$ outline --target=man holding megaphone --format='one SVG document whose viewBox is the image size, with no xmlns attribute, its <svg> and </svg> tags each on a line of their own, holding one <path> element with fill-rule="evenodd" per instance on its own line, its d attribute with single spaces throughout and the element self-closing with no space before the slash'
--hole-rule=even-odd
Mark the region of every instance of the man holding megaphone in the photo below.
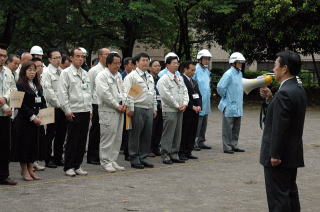
<svg viewBox="0 0 320 212">
<path fill-rule="evenodd" d="M 218 108 L 223 114 L 222 129 L 222 133 L 223 149 L 224 153 L 232 154 L 235 152 L 244 152 L 245 150 L 238 148 L 238 140 L 240 129 L 241 120 L 241 116 L 243 116 L 243 95 L 242 74 L 242 70 L 246 61 L 243 55 L 238 52 L 232 53 L 229 59 L 230 69 L 225 72 L 219 82 L 217 86 L 217 90 L 219 95 L 221 96 L 221 100 L 219 104 Z"/>
</svg>

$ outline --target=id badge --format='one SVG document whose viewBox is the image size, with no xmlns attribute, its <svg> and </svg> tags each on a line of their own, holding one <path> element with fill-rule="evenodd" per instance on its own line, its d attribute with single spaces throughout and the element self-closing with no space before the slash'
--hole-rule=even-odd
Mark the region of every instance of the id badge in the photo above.
<svg viewBox="0 0 320 212">
<path fill-rule="evenodd" d="M 81 88 L 84 90 L 88 89 L 88 84 L 87 83 L 83 83 L 82 85 L 81 83 Z"/>
<path fill-rule="evenodd" d="M 41 103 L 42 101 L 41 102 L 41 97 L 35 97 L 35 103 Z"/>
<path fill-rule="evenodd" d="M 161 99 L 160 95 L 157 95 L 156 98 L 157 101 L 161 101 Z"/>
<path fill-rule="evenodd" d="M 193 99 L 199 99 L 199 95 L 200 94 L 196 93 L 192 95 Z"/>
</svg>

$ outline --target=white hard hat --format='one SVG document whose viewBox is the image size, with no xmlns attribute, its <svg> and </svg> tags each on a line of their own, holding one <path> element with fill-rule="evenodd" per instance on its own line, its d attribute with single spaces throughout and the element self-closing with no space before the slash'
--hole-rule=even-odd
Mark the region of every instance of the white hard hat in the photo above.
<svg viewBox="0 0 320 212">
<path fill-rule="evenodd" d="M 43 55 L 43 51 L 41 47 L 39 46 L 33 46 L 30 50 L 30 54 L 35 55 L 35 54 L 38 55 Z"/>
<path fill-rule="evenodd" d="M 229 64 L 232 64 L 236 62 L 236 61 L 241 63 L 245 63 L 246 60 L 242 54 L 238 52 L 233 52 L 235 53 L 232 53 L 229 59 Z"/>
<path fill-rule="evenodd" d="M 84 56 L 87 56 L 87 52 L 85 48 L 81 47 L 78 48 L 83 52 Z"/>
<path fill-rule="evenodd" d="M 212 56 L 212 54 L 208 51 L 210 50 L 204 49 L 203 49 L 199 51 L 197 55 L 197 60 L 201 59 L 203 57 L 207 57 L 211 58 Z"/>
<path fill-rule="evenodd" d="M 179 61 L 179 59 L 178 55 L 173 52 L 169 52 L 169 53 L 165 55 L 164 61 L 166 62 L 167 58 L 170 57 L 177 57 L 178 59 Z"/>
</svg>

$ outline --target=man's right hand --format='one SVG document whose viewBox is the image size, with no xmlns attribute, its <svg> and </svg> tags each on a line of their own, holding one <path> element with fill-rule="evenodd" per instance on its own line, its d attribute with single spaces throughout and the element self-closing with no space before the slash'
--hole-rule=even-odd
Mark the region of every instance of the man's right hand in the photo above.
<svg viewBox="0 0 320 212">
<path fill-rule="evenodd" d="M 262 88 L 260 88 L 260 96 L 265 99 L 267 100 L 271 100 L 272 98 L 272 93 L 270 89 L 266 87 Z"/>
<path fill-rule="evenodd" d="M 41 122 L 42 121 L 38 118 L 40 117 L 35 117 L 33 120 L 34 124 L 38 126 L 40 126 Z"/>
<path fill-rule="evenodd" d="M 125 111 L 125 106 L 123 105 L 119 105 L 116 110 L 120 113 L 126 112 Z"/>
<path fill-rule="evenodd" d="M 72 113 L 67 113 L 66 115 L 66 119 L 69 121 L 73 121 L 74 116 L 75 117 L 73 113 L 71 112 Z"/>
<path fill-rule="evenodd" d="M 12 114 L 12 110 L 13 109 L 9 108 L 8 109 L 4 111 L 4 115 L 7 116 L 11 116 Z"/>
<path fill-rule="evenodd" d="M 131 117 L 134 115 L 134 111 L 129 111 L 128 109 L 127 114 L 130 118 Z"/>
<path fill-rule="evenodd" d="M 4 97 L 0 97 L 0 107 L 2 107 L 5 103 L 6 105 L 6 99 Z"/>
</svg>

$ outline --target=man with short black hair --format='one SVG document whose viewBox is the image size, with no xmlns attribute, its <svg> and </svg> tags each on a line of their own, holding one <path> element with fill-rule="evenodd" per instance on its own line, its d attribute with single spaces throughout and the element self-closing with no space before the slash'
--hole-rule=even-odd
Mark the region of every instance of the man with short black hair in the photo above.
<svg viewBox="0 0 320 212">
<path fill-rule="evenodd" d="M 123 122 L 123 114 L 127 108 L 124 104 L 126 96 L 121 75 L 119 71 L 121 63 L 121 57 L 116 53 L 110 53 L 106 59 L 107 67 L 104 71 L 99 72 L 96 78 L 96 89 L 99 106 L 99 115 L 100 119 L 99 121 L 101 130 L 100 149 L 100 161 L 101 165 L 105 171 L 110 172 L 121 171 L 126 169 L 119 165 L 116 161 L 119 154 L 122 136 Z"/>
<path fill-rule="evenodd" d="M 132 64 L 132 59 L 131 57 L 127 57 L 123 59 L 123 67 L 124 69 L 121 74 L 122 75 L 122 79 L 124 79 L 126 75 L 127 75 L 133 70 L 134 66 L 133 62 Z"/>
<path fill-rule="evenodd" d="M 11 122 L 10 117 L 12 114 L 12 110 L 9 105 L 10 93 L 12 90 L 16 90 L 15 80 L 10 70 L 4 67 L 4 64 L 7 58 L 7 51 L 4 46 L 0 45 L 0 127 L 0 136 L 1 140 L 0 147 L 0 184 L 5 185 L 15 185 L 18 183 L 10 178 L 9 177 L 9 166 L 11 137 L 10 134 L 11 133 L 10 126 Z"/>
<path fill-rule="evenodd" d="M 177 72 L 179 65 L 178 57 L 174 56 L 169 56 L 165 61 L 167 66 L 168 72 L 163 75 L 159 80 L 157 84 L 161 99 L 163 122 L 163 131 L 160 143 L 161 145 L 161 156 L 164 164 L 180 163 L 184 163 L 185 161 L 180 159 L 179 155 L 179 151 L 181 139 L 182 124 L 183 118 L 183 114 L 189 101 L 188 91 L 185 85 L 182 77 L 177 74 Z"/>
<path fill-rule="evenodd" d="M 273 97 L 269 88 L 260 88 L 260 95 L 267 100 L 268 105 L 261 145 L 260 163 L 264 166 L 265 183 L 268 203 L 269 211 L 276 212 L 285 211 L 296 212 L 300 211 L 300 206 L 298 190 L 296 182 L 297 172 L 297 168 L 304 167 L 303 148 L 303 139 L 302 139 L 307 101 L 306 94 L 301 84 L 297 81 L 296 76 L 300 73 L 301 67 L 301 60 L 299 55 L 291 51 L 285 51 L 277 54 L 277 58 L 275 61 L 273 70 L 276 80 L 281 83 L 278 91 Z"/>
<path fill-rule="evenodd" d="M 129 133 L 129 153 L 130 157 L 131 167 L 141 169 L 145 167 L 152 168 L 154 167 L 154 165 L 146 161 L 146 159 L 150 150 L 152 131 L 153 116 L 154 118 L 157 113 L 157 108 L 156 93 L 154 87 L 154 81 L 152 76 L 148 72 L 149 62 L 150 58 L 148 54 L 144 53 L 141 53 L 136 56 L 136 62 L 137 68 L 128 75 L 126 77 L 124 81 L 125 88 L 127 94 L 133 84 L 138 85 L 142 90 L 142 94 L 135 98 L 128 96 L 128 110 L 127 114 L 132 117 L 132 123 L 133 129 Z"/>
<path fill-rule="evenodd" d="M 70 56 L 64 55 L 63 54 L 61 61 L 60 67 L 61 69 L 65 69 L 69 67 L 71 63 L 71 61 L 69 57 Z"/>
<path fill-rule="evenodd" d="M 15 72 L 18 68 L 20 64 L 20 60 L 19 56 L 18 56 L 15 54 L 9 54 L 8 58 L 7 59 L 6 64 L 7 68 L 9 68 L 14 76 L 15 76 Z"/>
<path fill-rule="evenodd" d="M 107 48 L 102 48 L 98 50 L 99 63 L 88 71 L 88 75 L 90 79 L 91 83 L 92 100 L 93 116 L 91 122 L 91 126 L 89 134 L 89 138 L 87 156 L 87 163 L 97 165 L 101 164 L 100 163 L 99 154 L 100 132 L 99 118 L 98 107 L 98 100 L 96 86 L 95 81 L 97 76 L 99 72 L 107 70 L 106 69 L 106 59 L 109 54 L 110 54 L 110 50 Z"/>
<path fill-rule="evenodd" d="M 63 152 L 63 145 L 65 140 L 66 132 L 66 118 L 62 109 L 60 101 L 58 97 L 60 79 L 60 75 L 62 70 L 59 66 L 61 62 L 61 55 L 58 49 L 51 49 L 48 54 L 49 64 L 45 70 L 42 75 L 41 82 L 43 89 L 44 96 L 46 100 L 47 106 L 55 108 L 55 123 L 49 124 L 47 125 L 46 134 L 46 143 L 47 141 L 46 149 L 45 166 L 51 168 L 55 168 L 58 166 L 63 166 L 62 158 Z M 53 148 L 53 158 L 52 155 L 52 143 L 54 139 Z"/>
<path fill-rule="evenodd" d="M 192 155 L 192 151 L 194 147 L 197 130 L 198 121 L 199 117 L 199 113 L 201 110 L 201 106 L 202 102 L 200 93 L 197 82 L 192 79 L 195 72 L 195 64 L 191 61 L 185 61 L 180 66 L 180 70 L 183 75 L 182 76 L 185 84 L 188 90 L 189 102 L 183 114 L 183 118 L 182 131 L 181 141 L 179 153 L 180 159 L 184 160 L 193 159 L 197 159 L 197 156 Z"/>
<path fill-rule="evenodd" d="M 78 48 L 71 51 L 71 59 L 72 63 L 71 66 L 61 72 L 60 79 L 59 94 L 60 102 L 68 122 L 67 135 L 67 139 L 65 147 L 65 156 L 64 171 L 67 176 L 86 175 L 88 174 L 81 166 L 85 152 L 89 123 L 92 116 L 92 99 L 90 79 L 87 72 L 81 68 L 85 58 L 84 53 Z"/>
</svg>

